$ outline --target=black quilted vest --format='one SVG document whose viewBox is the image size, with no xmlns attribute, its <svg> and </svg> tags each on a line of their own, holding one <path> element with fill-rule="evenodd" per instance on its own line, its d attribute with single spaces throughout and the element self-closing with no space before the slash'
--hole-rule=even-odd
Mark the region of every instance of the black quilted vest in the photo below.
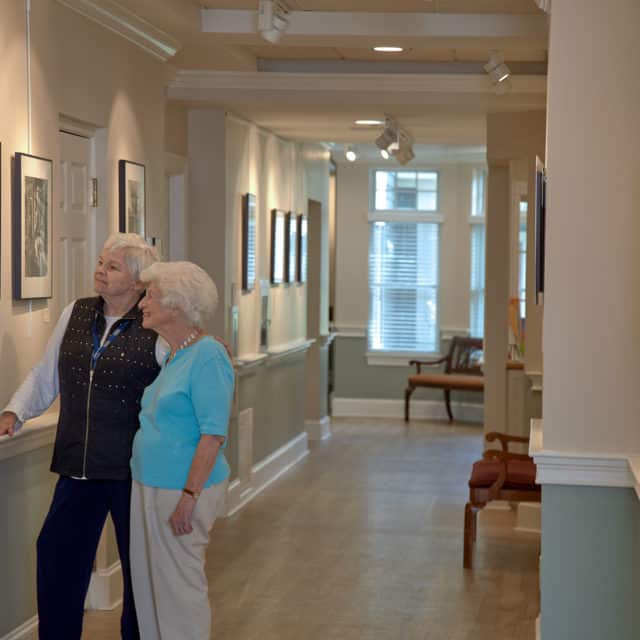
<svg viewBox="0 0 640 640">
<path fill-rule="evenodd" d="M 144 390 L 157 376 L 159 369 L 155 354 L 156 333 L 141 326 L 141 312 L 136 305 L 111 327 L 111 333 L 119 325 L 129 320 L 127 327 L 104 351 L 98 361 L 90 384 L 90 367 L 93 344 L 92 325 L 96 317 L 98 335 L 102 336 L 106 325 L 103 313 L 104 300 L 99 297 L 78 299 L 75 304 L 61 344 L 58 365 L 60 388 L 60 413 L 51 467 L 52 471 L 62 475 L 101 479 L 122 480 L 130 478 L 130 461 L 133 437 L 139 426 L 140 401 Z"/>
</svg>

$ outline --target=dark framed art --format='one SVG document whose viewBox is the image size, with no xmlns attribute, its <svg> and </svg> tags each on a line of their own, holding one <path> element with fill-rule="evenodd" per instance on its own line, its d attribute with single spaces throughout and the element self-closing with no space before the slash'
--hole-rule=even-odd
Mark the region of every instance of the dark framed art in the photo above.
<svg viewBox="0 0 640 640">
<path fill-rule="evenodd" d="M 53 165 L 52 160 L 27 154 L 16 152 L 15 159 L 13 205 L 13 288 L 14 298 L 21 299 L 52 298 L 52 191 Z"/>
<path fill-rule="evenodd" d="M 297 240 L 298 244 L 297 259 L 297 280 L 299 283 L 303 283 L 307 281 L 308 247 L 308 225 L 307 216 L 303 214 L 299 214 L 297 217 Z"/>
<path fill-rule="evenodd" d="M 119 160 L 119 232 L 136 233 L 144 237 L 145 233 L 146 199 L 146 189 L 145 166 L 141 164 L 125 160 Z"/>
<path fill-rule="evenodd" d="M 298 250 L 297 233 L 297 218 L 295 213 L 289 212 L 286 217 L 286 245 L 285 252 L 286 256 L 285 275 L 285 281 L 288 283 L 295 283 L 297 278 L 297 254 Z"/>
<path fill-rule="evenodd" d="M 255 285 L 256 277 L 256 198 L 254 194 L 248 193 L 242 197 L 242 288 L 243 292 L 248 292 L 252 291 Z"/>
<path fill-rule="evenodd" d="M 276 285 L 284 283 L 285 267 L 285 212 L 274 208 L 271 213 L 271 239 L 270 246 L 271 252 L 270 256 L 271 266 L 271 284 Z"/>
<path fill-rule="evenodd" d="M 544 290 L 545 262 L 546 209 L 546 175 L 544 166 L 538 157 L 536 157 L 535 196 L 535 280 L 536 304 L 543 304 Z"/>
</svg>

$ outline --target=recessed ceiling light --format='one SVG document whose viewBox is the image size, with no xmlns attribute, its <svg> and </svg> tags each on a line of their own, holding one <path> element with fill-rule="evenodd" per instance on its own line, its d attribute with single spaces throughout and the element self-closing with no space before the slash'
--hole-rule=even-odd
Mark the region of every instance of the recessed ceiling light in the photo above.
<svg viewBox="0 0 640 640">
<path fill-rule="evenodd" d="M 375 46 L 377 47 L 373 47 L 373 51 L 380 52 L 393 53 L 401 52 L 405 49 L 403 47 L 395 46 Z"/>
<path fill-rule="evenodd" d="M 381 149 L 380 151 L 382 158 L 386 160 L 389 159 L 390 155 L 388 151 L 385 149 Z"/>
<path fill-rule="evenodd" d="M 357 125 L 364 126 L 378 126 L 384 124 L 384 120 L 370 119 L 360 119 L 355 121 L 356 126 Z"/>
</svg>

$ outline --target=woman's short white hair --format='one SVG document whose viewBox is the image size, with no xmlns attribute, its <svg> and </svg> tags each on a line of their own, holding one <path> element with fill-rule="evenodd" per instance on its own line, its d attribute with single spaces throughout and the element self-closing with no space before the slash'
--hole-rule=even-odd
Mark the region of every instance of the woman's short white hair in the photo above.
<svg viewBox="0 0 640 640">
<path fill-rule="evenodd" d="M 155 247 L 149 246 L 142 236 L 134 233 L 114 233 L 108 237 L 103 247 L 103 250 L 122 250 L 125 261 L 135 280 L 138 280 L 141 272 L 159 260 L 159 256 Z"/>
<path fill-rule="evenodd" d="M 182 261 L 157 262 L 146 269 L 140 274 L 140 279 L 146 287 L 155 286 L 159 291 L 161 304 L 166 307 L 182 311 L 190 324 L 201 329 L 204 328 L 204 321 L 215 312 L 218 302 L 218 292 L 215 284 L 208 274 L 200 267 L 192 262 Z"/>
</svg>

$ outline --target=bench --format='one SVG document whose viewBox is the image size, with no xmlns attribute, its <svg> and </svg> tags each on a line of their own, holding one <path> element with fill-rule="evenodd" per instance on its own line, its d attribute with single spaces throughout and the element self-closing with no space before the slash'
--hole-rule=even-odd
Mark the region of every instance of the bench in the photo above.
<svg viewBox="0 0 640 640">
<path fill-rule="evenodd" d="M 449 350 L 446 356 L 435 360 L 425 361 L 413 360 L 408 364 L 416 366 L 416 373 L 408 377 L 408 383 L 405 392 L 405 421 L 409 421 L 411 395 L 419 387 L 443 389 L 445 403 L 449 421 L 453 421 L 453 417 L 450 404 L 450 392 L 454 390 L 484 392 L 484 379 L 481 367 L 483 352 L 483 346 L 482 339 L 457 336 L 452 338 Z M 444 365 L 443 371 L 435 373 L 422 373 L 422 367 Z"/>
</svg>

